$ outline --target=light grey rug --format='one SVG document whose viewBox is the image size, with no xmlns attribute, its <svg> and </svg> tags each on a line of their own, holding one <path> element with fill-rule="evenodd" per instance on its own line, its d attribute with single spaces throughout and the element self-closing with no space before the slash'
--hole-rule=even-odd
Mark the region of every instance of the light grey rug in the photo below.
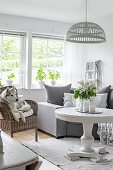
<svg viewBox="0 0 113 170">
<path fill-rule="evenodd" d="M 51 138 L 47 139 L 39 140 L 39 142 L 31 141 L 26 141 L 21 143 L 23 144 L 47 160 L 58 166 L 64 170 L 100 170 L 98 169 L 107 170 L 113 170 L 113 147 L 111 146 L 105 146 L 107 151 L 110 153 L 108 154 L 105 155 L 105 156 L 109 161 L 105 163 L 94 163 L 89 160 L 90 159 L 84 158 L 83 158 L 79 160 L 75 161 L 71 161 L 65 158 L 64 155 L 68 152 L 70 147 L 74 145 L 74 146 L 81 145 L 79 139 L 71 138 L 66 138 L 60 139 Z M 100 145 L 100 143 L 96 142 L 95 141 L 95 146 Z"/>
</svg>

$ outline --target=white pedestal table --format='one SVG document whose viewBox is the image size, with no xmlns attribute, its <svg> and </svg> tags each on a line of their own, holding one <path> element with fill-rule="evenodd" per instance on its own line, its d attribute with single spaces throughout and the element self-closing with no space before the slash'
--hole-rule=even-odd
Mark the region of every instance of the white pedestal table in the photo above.
<svg viewBox="0 0 113 170">
<path fill-rule="evenodd" d="M 94 141 L 94 137 L 92 136 L 92 132 L 93 124 L 96 123 L 112 123 L 113 121 L 113 110 L 111 109 L 102 108 L 96 110 L 99 111 L 101 110 L 101 113 L 96 114 L 90 113 L 83 113 L 79 112 L 73 107 L 67 107 L 69 108 L 64 108 L 56 109 L 55 114 L 56 112 L 56 118 L 62 120 L 70 122 L 81 122 L 83 125 L 83 135 L 81 138 L 81 142 L 83 147 L 80 148 L 80 146 L 76 147 L 77 148 L 76 150 L 72 149 L 71 152 L 67 153 L 66 157 L 67 156 L 70 160 L 76 160 L 80 158 L 81 157 L 87 157 L 92 159 L 90 160 L 96 159 L 98 163 L 104 161 L 103 158 L 103 154 L 106 153 L 105 148 L 103 147 L 95 147 L 97 148 L 92 147 L 92 145 Z"/>
</svg>

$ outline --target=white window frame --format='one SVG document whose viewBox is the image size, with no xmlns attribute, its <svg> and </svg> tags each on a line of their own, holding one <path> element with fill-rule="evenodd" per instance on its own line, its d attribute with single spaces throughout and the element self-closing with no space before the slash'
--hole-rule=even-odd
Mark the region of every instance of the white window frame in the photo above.
<svg viewBox="0 0 113 170">
<path fill-rule="evenodd" d="M 62 56 L 60 53 L 59 55 L 50 53 L 48 51 L 48 40 L 59 40 L 63 41 L 64 44 L 64 37 L 62 36 L 56 36 L 50 35 L 38 34 L 34 34 L 33 33 L 32 38 L 35 38 L 39 39 L 37 38 L 47 39 L 47 53 L 43 54 L 39 53 L 32 53 L 32 56 L 34 54 L 43 56 L 47 57 L 47 67 L 44 69 L 47 70 L 47 74 L 50 68 L 48 66 L 48 56 L 50 55 L 55 56 L 58 57 L 56 56 L 61 56 L 62 57 L 62 61 L 63 63 L 64 52 L 64 48 L 63 51 Z M 32 87 L 36 87 L 35 86 L 32 82 Z M 62 68 L 62 73 L 63 71 L 63 66 Z M 47 80 L 48 82 L 48 79 Z"/>
<path fill-rule="evenodd" d="M 11 53 L 9 54 L 13 53 L 11 54 L 17 53 L 15 54 L 20 54 L 20 64 L 21 62 L 20 67 L 19 82 L 19 84 L 15 84 L 15 86 L 18 88 L 23 88 L 25 85 L 25 76 L 22 76 L 21 73 L 23 74 L 23 69 L 25 65 L 24 59 L 25 53 L 25 37 L 26 33 L 21 32 L 7 31 L 0 30 L 0 34 L 2 38 L 1 40 L 1 51 L 0 49 L 1 57 L 1 80 L 2 78 L 2 54 L 5 53 Z M 20 39 L 21 50 L 19 51 L 4 51 L 2 50 L 3 48 L 3 36 L 18 36 L 22 39 Z"/>
<path fill-rule="evenodd" d="M 21 40 L 21 52 L 11 51 L 4 51 L 0 50 L 1 54 L 4 52 L 11 53 L 21 53 L 20 62 L 21 63 L 20 66 L 20 73 L 19 78 L 21 83 L 20 84 L 16 84 L 17 89 L 18 88 L 22 88 L 31 89 L 32 87 L 32 38 L 36 37 L 39 38 L 54 39 L 59 40 L 63 40 L 64 42 L 64 37 L 60 36 L 46 35 L 42 34 L 38 34 L 30 32 L 22 32 L 10 31 L 0 30 L 0 34 L 7 35 L 22 36 L 23 38 Z M 49 55 L 59 56 L 61 55 L 52 54 L 48 54 L 48 51 L 47 54 L 43 54 L 37 53 L 35 54 L 42 55 L 48 56 Z M 63 60 L 64 53 L 63 51 L 62 59 Z M 48 70 L 48 65 L 47 68 Z M 2 63 L 2 60 L 1 61 Z"/>
</svg>

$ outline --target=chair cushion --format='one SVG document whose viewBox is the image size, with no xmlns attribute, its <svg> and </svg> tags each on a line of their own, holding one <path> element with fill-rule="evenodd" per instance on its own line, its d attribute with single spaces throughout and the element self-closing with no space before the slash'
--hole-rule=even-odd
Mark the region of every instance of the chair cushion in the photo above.
<svg viewBox="0 0 113 170">
<path fill-rule="evenodd" d="M 47 102 L 53 104 L 59 105 L 63 106 L 63 101 L 64 93 L 70 93 L 71 91 L 71 84 L 70 84 L 66 86 L 62 86 L 56 87 L 58 86 L 49 86 L 45 84 L 45 86 L 44 84 L 47 96 Z"/>
<path fill-rule="evenodd" d="M 33 115 L 33 109 L 30 110 L 26 112 L 24 112 L 24 117 L 28 117 Z M 20 116 L 18 112 L 14 113 L 17 118 L 20 118 Z"/>
</svg>

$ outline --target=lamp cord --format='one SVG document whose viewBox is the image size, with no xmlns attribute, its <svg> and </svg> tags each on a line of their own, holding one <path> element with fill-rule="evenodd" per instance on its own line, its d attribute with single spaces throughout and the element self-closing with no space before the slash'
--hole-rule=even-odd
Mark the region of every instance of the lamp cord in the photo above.
<svg viewBox="0 0 113 170">
<path fill-rule="evenodd" d="M 86 23 L 87 21 L 87 0 L 86 1 Z"/>
</svg>

